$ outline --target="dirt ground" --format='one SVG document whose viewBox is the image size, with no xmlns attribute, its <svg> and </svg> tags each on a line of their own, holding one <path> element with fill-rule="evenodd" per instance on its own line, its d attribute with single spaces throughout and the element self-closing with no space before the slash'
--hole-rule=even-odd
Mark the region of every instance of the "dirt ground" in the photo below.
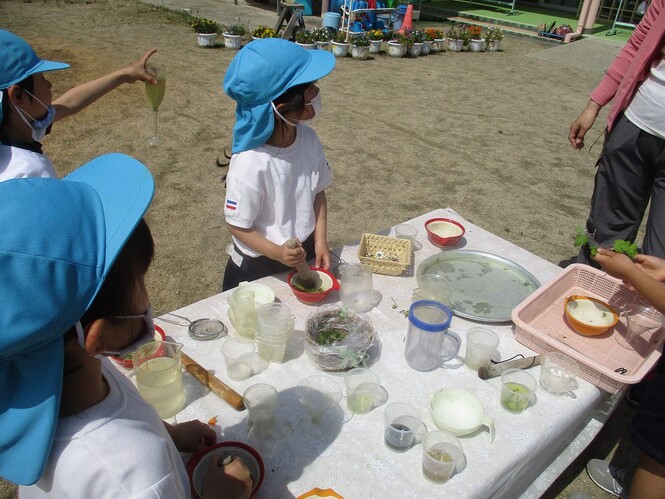
<svg viewBox="0 0 665 499">
<path fill-rule="evenodd" d="M 367 61 L 339 60 L 333 73 L 320 81 L 324 105 L 322 116 L 315 125 L 334 173 L 334 185 L 329 191 L 329 241 L 332 248 L 439 207 L 451 207 L 469 220 L 556 264 L 573 256 L 572 232 L 586 220 L 595 164 L 602 138 L 592 152 L 572 150 L 566 141 L 568 126 L 586 104 L 586 95 L 602 77 L 598 72 L 564 67 L 527 56 L 553 47 L 537 41 L 507 37 L 498 53 L 445 53 L 412 59 L 393 59 L 383 53 Z M 43 146 L 61 176 L 98 155 L 113 151 L 127 153 L 149 166 L 156 179 L 156 196 L 147 217 L 156 240 L 157 256 L 149 276 L 149 289 L 157 315 L 218 293 L 226 260 L 225 249 L 230 239 L 221 215 L 225 192 L 216 160 L 230 143 L 234 117 L 234 104 L 219 85 L 234 52 L 223 48 L 198 49 L 191 27 L 167 12 L 133 0 L 67 1 L 1 1 L 0 25 L 26 38 L 42 57 L 69 62 L 72 69 L 48 74 L 56 96 L 66 89 L 135 61 L 151 46 L 160 50 L 153 60 L 167 69 L 167 93 L 159 112 L 161 146 L 147 146 L 153 120 L 141 84 L 125 85 L 75 117 L 57 124 Z M 566 497 L 584 465 L 579 463 L 547 493 L 553 497 Z M 605 457 L 618 439 L 610 433 L 590 457 Z M 588 136 L 595 139 L 601 132 L 604 112 Z"/>
</svg>

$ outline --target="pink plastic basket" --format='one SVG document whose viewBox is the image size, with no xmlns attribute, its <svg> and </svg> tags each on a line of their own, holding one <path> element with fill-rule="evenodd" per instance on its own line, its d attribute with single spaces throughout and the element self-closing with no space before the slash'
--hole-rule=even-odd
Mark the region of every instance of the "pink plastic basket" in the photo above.
<svg viewBox="0 0 665 499">
<path fill-rule="evenodd" d="M 633 343 L 633 348 L 628 348 L 618 341 L 626 332 L 625 318 L 621 318 L 619 323 L 610 331 L 601 335 L 590 337 L 575 332 L 566 321 L 564 309 L 564 299 L 570 295 L 585 295 L 602 300 L 618 309 L 634 303 L 648 305 L 640 295 L 630 290 L 620 281 L 595 268 L 580 264 L 573 264 L 568 267 L 552 281 L 535 292 L 513 310 L 512 319 L 516 325 L 515 336 L 518 341 L 538 353 L 559 351 L 575 359 L 580 364 L 580 376 L 603 390 L 614 393 L 622 389 L 625 384 L 633 384 L 639 382 L 657 362 L 661 355 L 665 338 L 662 327 L 646 333 Z M 661 322 L 661 314 L 654 310 L 650 318 Z"/>
</svg>

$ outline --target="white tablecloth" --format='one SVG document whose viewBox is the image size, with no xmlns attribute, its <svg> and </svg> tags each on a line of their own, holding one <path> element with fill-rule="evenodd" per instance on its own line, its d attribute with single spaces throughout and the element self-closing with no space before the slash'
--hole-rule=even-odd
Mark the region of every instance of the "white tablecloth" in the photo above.
<svg viewBox="0 0 665 499">
<path fill-rule="evenodd" d="M 605 393 L 582 379 L 574 397 L 556 397 L 539 388 L 536 403 L 519 415 L 510 414 L 499 406 L 500 379 L 483 381 L 458 358 L 432 372 L 418 372 L 407 366 L 403 353 L 408 321 L 399 311 L 409 307 L 413 290 L 417 285 L 414 274 L 396 277 L 374 274 L 374 286 L 383 296 L 381 303 L 368 314 L 379 335 L 381 345 L 380 358 L 370 367 L 379 377 L 389 397 L 388 402 L 404 401 L 418 407 L 428 428 L 436 429 L 429 413 L 429 396 L 443 387 L 459 387 L 474 393 L 482 402 L 488 416 L 495 420 L 496 438 L 491 444 L 486 429 L 461 439 L 467 463 L 464 469 L 444 485 L 430 483 L 421 474 L 422 449 L 419 444 L 402 454 L 391 452 L 383 442 L 383 407 L 375 408 L 370 414 L 350 416 L 343 400 L 328 416 L 328 431 L 318 434 L 305 431 L 307 418 L 296 399 L 296 385 L 303 377 L 321 373 L 303 351 L 303 341 L 294 341 L 292 355 L 284 364 L 271 364 L 266 371 L 242 382 L 231 381 L 226 375 L 221 349 L 224 339 L 202 342 L 190 339 L 187 328 L 157 320 L 167 334 L 184 344 L 184 351 L 240 393 L 254 383 L 269 383 L 279 391 L 278 423 L 294 431 L 274 456 L 264 456 L 266 477 L 258 497 L 273 498 L 295 497 L 315 487 L 332 488 L 346 498 L 428 498 L 445 495 L 451 497 L 538 497 L 585 447 L 599 430 L 614 404 Z M 458 220 L 467 228 L 463 247 L 497 254 L 524 267 L 544 284 L 560 272 L 560 268 L 470 223 L 450 209 L 440 209 L 407 222 L 419 228 L 418 240 L 423 246 L 414 253 L 414 270 L 427 257 L 441 250 L 427 241 L 424 223 L 428 218 L 444 216 Z M 212 393 L 202 390 L 194 379 L 186 376 L 187 406 L 176 416 L 179 422 L 196 418 L 206 421 L 216 414 L 222 426 L 224 439 L 247 441 L 246 411 L 237 412 Z M 219 318 L 232 329 L 228 320 L 226 294 L 218 294 L 175 312 L 192 320 L 200 318 Z M 284 275 L 262 279 L 296 316 L 296 329 L 302 331 L 307 317 L 316 307 L 298 302 L 286 284 Z M 534 353 L 514 340 L 512 323 L 489 326 L 500 336 L 499 352 L 504 360 L 518 353 L 528 356 Z M 455 317 L 450 328 L 459 334 L 463 341 L 460 356 L 464 354 L 465 332 L 476 323 Z M 357 262 L 357 244 L 343 247 L 341 256 L 346 262 Z M 336 379 L 343 389 L 343 375 L 328 374 Z M 338 299 L 336 292 L 323 303 L 335 303 Z M 529 370 L 537 378 L 540 367 Z"/>
</svg>

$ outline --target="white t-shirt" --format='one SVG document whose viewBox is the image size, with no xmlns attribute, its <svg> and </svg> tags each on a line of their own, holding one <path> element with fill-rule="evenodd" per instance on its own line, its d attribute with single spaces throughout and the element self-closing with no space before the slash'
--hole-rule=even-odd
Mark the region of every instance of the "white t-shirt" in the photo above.
<svg viewBox="0 0 665 499">
<path fill-rule="evenodd" d="M 639 87 L 630 104 L 624 112 L 626 118 L 639 128 L 644 131 L 660 138 L 665 139 L 665 59 L 661 57 L 661 59 L 653 62 L 648 76 Z"/>
<path fill-rule="evenodd" d="M 144 401 L 132 383 L 107 360 L 102 359 L 102 372 L 109 386 L 109 395 L 101 402 L 79 414 L 59 420 L 54 443 L 45 471 L 39 481 L 33 486 L 19 486 L 20 499 L 49 497 L 61 499 L 68 498 L 114 499 L 119 498 L 170 498 L 177 499 L 190 497 L 189 481 L 182 459 L 154 408 Z"/>
<path fill-rule="evenodd" d="M 296 140 L 290 147 L 282 148 L 265 145 L 233 155 L 230 163 L 224 212 L 227 223 L 242 228 L 252 228 L 272 242 L 281 245 L 290 238 L 295 237 L 302 241 L 311 235 L 315 227 L 314 201 L 317 194 L 332 183 L 332 175 L 324 154 L 322 145 L 315 131 L 306 125 L 298 125 Z M 255 257 L 260 255 L 234 238 L 234 242 L 245 255 Z"/>
<path fill-rule="evenodd" d="M 46 155 L 40 153 L 17 147 L 0 144 L 0 181 L 30 177 L 57 178 L 54 167 Z"/>
</svg>

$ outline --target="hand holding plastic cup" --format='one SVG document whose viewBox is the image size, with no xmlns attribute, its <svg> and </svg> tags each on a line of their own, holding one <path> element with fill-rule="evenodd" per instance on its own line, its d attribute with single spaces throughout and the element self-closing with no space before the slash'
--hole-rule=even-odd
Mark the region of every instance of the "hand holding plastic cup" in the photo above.
<svg viewBox="0 0 665 499">
<path fill-rule="evenodd" d="M 501 377 L 502 385 L 500 401 L 502 407 L 512 413 L 517 414 L 525 411 L 529 404 L 537 388 L 537 381 L 532 375 L 520 369 L 508 369 L 502 373 Z"/>
<path fill-rule="evenodd" d="M 347 372 L 344 379 L 346 387 L 347 406 L 349 410 L 356 414 L 365 414 L 370 412 L 374 406 L 375 399 L 380 386 L 379 378 L 375 373 L 368 369 L 364 368 L 354 368 Z"/>
<path fill-rule="evenodd" d="M 434 482 L 439 483 L 445 483 L 450 479 L 456 468 L 461 462 L 463 458 L 463 449 L 458 439 L 450 432 L 442 430 L 428 432 L 423 441 L 423 459 L 422 470 L 425 477 Z"/>
<path fill-rule="evenodd" d="M 492 356 L 499 344 L 499 336 L 489 329 L 480 327 L 474 327 L 469 330 L 467 334 L 467 338 L 465 360 L 465 364 L 472 369 L 476 370 L 489 365 Z"/>
<path fill-rule="evenodd" d="M 556 395 L 562 395 L 578 388 L 579 385 L 576 378 L 580 370 L 578 363 L 572 358 L 564 354 L 556 352 L 552 352 L 543 355 L 541 363 L 540 385 L 547 391 Z"/>
<path fill-rule="evenodd" d="M 390 404 L 386 407 L 384 415 L 385 421 L 384 436 L 384 440 L 387 446 L 392 450 L 399 452 L 405 452 L 411 447 L 415 439 L 417 433 L 422 427 L 422 421 L 420 411 L 409 404 L 398 402 Z"/>
</svg>

